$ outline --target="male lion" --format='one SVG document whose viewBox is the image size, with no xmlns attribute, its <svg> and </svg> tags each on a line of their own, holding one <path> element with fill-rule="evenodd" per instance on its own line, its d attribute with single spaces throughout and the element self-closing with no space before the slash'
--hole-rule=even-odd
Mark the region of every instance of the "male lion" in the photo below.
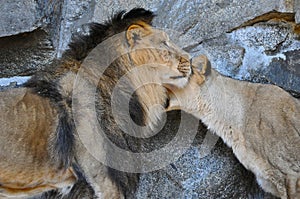
<svg viewBox="0 0 300 199">
<path fill-rule="evenodd" d="M 168 110 L 178 109 L 182 109 L 202 120 L 209 128 L 219 136 L 232 148 L 234 153 L 242 164 L 256 175 L 257 180 L 264 190 L 284 199 L 287 198 L 293 199 L 300 198 L 300 100 L 292 97 L 289 93 L 274 85 L 269 85 L 239 81 L 223 76 L 213 69 L 210 68 L 210 64 L 208 60 L 205 56 L 201 56 L 193 60 L 195 66 L 197 61 L 201 69 L 195 67 L 189 83 L 185 88 L 178 88 L 170 79 L 170 84 L 165 85 L 169 90 L 169 103 Z"/>
<path fill-rule="evenodd" d="M 70 44 L 70 49 L 64 53 L 62 59 L 56 61 L 50 70 L 41 72 L 32 77 L 23 87 L 7 90 L 0 93 L 0 127 L 0 195 L 8 197 L 26 197 L 57 188 L 64 189 L 71 186 L 80 178 L 85 178 L 92 186 L 98 198 L 122 198 L 133 193 L 137 178 L 135 174 L 120 172 L 108 168 L 96 160 L 87 150 L 80 141 L 77 130 L 81 135 L 85 133 L 84 124 L 75 129 L 72 106 L 73 83 L 84 59 L 97 45 L 114 35 L 120 33 L 122 37 L 118 42 L 112 44 L 115 51 L 121 50 L 120 55 L 113 61 L 97 81 L 91 80 L 90 84 L 96 85 L 96 99 L 101 98 L 102 100 L 96 103 L 96 113 L 101 126 L 107 135 L 118 147 L 136 152 L 141 150 L 138 141 L 120 130 L 113 117 L 111 107 L 112 100 L 111 98 L 112 92 L 119 79 L 128 72 L 136 67 L 147 64 L 146 70 L 135 75 L 129 75 L 128 87 L 134 88 L 139 87 L 131 98 L 129 106 L 131 118 L 139 125 L 154 127 L 159 118 L 161 108 L 153 109 L 152 105 L 159 104 L 166 104 L 166 89 L 156 84 L 139 85 L 146 79 L 150 82 L 160 82 L 162 74 L 166 78 L 170 76 L 179 77 L 177 84 L 185 85 L 188 81 L 190 70 L 189 56 L 171 43 L 164 32 L 153 29 L 150 25 L 154 16 L 152 12 L 140 8 L 136 8 L 127 13 L 121 11 L 104 24 L 91 23 L 89 36 L 83 36 L 75 38 L 74 42 Z M 104 144 L 100 153 L 104 153 L 108 160 L 114 160 L 114 153 L 106 150 Z M 124 99 L 128 97 L 127 88 L 123 88 Z M 94 75 L 87 67 L 86 74 Z M 130 52 L 124 54 L 123 50 Z M 144 132 L 136 132 L 137 135 Z M 129 118 L 120 118 L 126 120 Z"/>
</svg>

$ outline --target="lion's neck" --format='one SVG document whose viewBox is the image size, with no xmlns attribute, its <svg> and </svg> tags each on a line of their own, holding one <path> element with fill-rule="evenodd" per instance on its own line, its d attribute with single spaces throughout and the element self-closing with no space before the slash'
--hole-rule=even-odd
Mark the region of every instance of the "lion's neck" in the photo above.
<svg viewBox="0 0 300 199">
<path fill-rule="evenodd" d="M 255 94 L 255 85 L 240 81 L 231 79 L 223 76 L 214 70 L 213 69 L 211 74 L 206 81 L 201 87 L 198 94 L 200 103 L 198 104 L 199 110 L 196 116 L 202 120 L 208 127 L 211 130 L 224 139 L 225 142 L 231 147 L 235 139 L 241 139 L 241 135 L 242 129 L 247 114 L 244 112 L 248 109 L 248 105 L 251 99 L 245 96 L 246 89 L 254 90 Z"/>
</svg>

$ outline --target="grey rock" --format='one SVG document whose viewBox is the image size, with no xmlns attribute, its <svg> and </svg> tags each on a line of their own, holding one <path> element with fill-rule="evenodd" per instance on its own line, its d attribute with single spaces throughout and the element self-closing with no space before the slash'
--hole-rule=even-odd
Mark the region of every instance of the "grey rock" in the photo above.
<svg viewBox="0 0 300 199">
<path fill-rule="evenodd" d="M 63 11 L 64 5 L 64 1 L 58 0 L 36 0 L 36 1 L 38 5 L 38 10 L 37 15 L 41 15 L 43 24 L 41 26 L 44 31 L 48 33 L 48 37 L 52 42 L 54 49 L 56 55 L 59 50 L 59 45 L 62 35 L 63 28 L 62 25 L 62 21 L 64 17 L 64 13 Z"/>
<path fill-rule="evenodd" d="M 0 77 L 5 77 L 19 75 L 30 75 L 37 71 L 51 66 L 52 61 L 57 57 L 57 52 L 59 48 L 61 19 L 62 15 L 62 1 L 56 0 L 49 0 L 11 1 L 3 0 L 0 4 L 0 11 L 2 15 L 0 21 L 0 72 L 1 70 Z"/>
<path fill-rule="evenodd" d="M 269 66 L 263 72 L 268 80 L 268 81 L 272 83 L 280 86 L 287 90 L 292 91 L 299 93 L 300 93 L 300 59 L 299 55 L 300 53 L 300 49 L 296 49 L 298 50 L 289 51 L 283 54 L 287 58 L 285 59 L 273 59 Z"/>
<path fill-rule="evenodd" d="M 255 25 L 241 28 L 229 33 L 225 33 L 219 37 L 204 42 L 196 48 L 195 47 L 194 52 L 200 52 L 209 56 L 213 67 L 223 74 L 237 79 L 263 83 L 270 83 L 275 84 L 287 90 L 291 90 L 299 93 L 300 91 L 299 83 L 300 75 L 299 70 L 300 64 L 299 59 L 300 41 L 297 39 L 298 35 L 294 33 L 293 25 L 282 22 L 263 22 Z"/>
<path fill-rule="evenodd" d="M 295 18 L 296 19 L 296 23 L 300 24 L 300 11 L 297 11 Z"/>
<path fill-rule="evenodd" d="M 242 1 L 227 0 L 219 1 L 221 0 L 203 1 L 196 0 L 194 1 L 170 0 L 161 1 L 155 0 L 144 2 L 146 1 L 126 1 L 116 0 L 108 2 L 96 4 L 93 20 L 101 22 L 109 17 L 110 14 L 119 10 L 130 9 L 137 6 L 142 6 L 148 9 L 154 10 L 157 15 L 156 19 L 154 21 L 154 25 L 160 28 L 166 28 L 181 32 L 184 35 L 188 35 L 193 39 L 190 44 L 190 45 L 201 42 L 201 41 L 217 37 L 226 32 L 238 26 L 251 19 L 274 10 L 287 11 L 287 6 L 278 0 L 254 1 L 240 0 Z"/>
<path fill-rule="evenodd" d="M 42 17 L 42 16 L 38 14 L 38 5 L 36 1 L 32 0 L 23 1 L 13 0 L 2 0 L 0 4 L 0 10 L 1 14 L 0 21 L 0 37 L 14 35 L 20 33 L 33 31 L 34 30 L 41 26 L 42 22 L 41 23 Z"/>
<path fill-rule="evenodd" d="M 52 61 L 55 57 L 55 53 L 54 48 L 51 41 L 43 30 L 36 30 L 32 32 L 20 34 L 13 36 L 8 37 L 0 38 L 0 72 L 1 70 L 0 77 L 4 77 L 20 75 L 30 75 L 39 70 L 49 67 Z"/>
<path fill-rule="evenodd" d="M 295 20 L 297 24 L 300 24 L 300 0 L 294 0 L 295 9 L 294 10 L 296 13 Z"/>
<path fill-rule="evenodd" d="M 58 46 L 58 57 L 62 57 L 61 56 L 64 50 L 66 50 L 71 39 L 71 35 L 76 33 L 77 32 L 82 32 L 81 26 L 91 21 L 90 19 L 92 18 L 94 13 L 95 1 L 93 0 L 87 0 L 83 1 L 79 0 L 74 0 L 72 1 L 64 1 L 64 3 L 62 9 L 62 16 L 63 16 L 60 24 L 61 26 L 59 33 L 60 34 Z"/>
<path fill-rule="evenodd" d="M 255 1 L 249 1 L 245 0 L 237 1 L 229 0 L 221 1 L 217 0 L 209 1 L 200 1 L 164 0 L 166 1 L 159 0 L 141 1 L 143 0 L 127 1 L 118 0 L 108 1 L 91 0 L 83 1 L 75 0 L 77 1 L 66 1 L 64 6 L 65 12 L 64 19 L 62 23 L 62 35 L 60 47 L 60 52 L 66 49 L 71 37 L 71 33 L 81 32 L 81 25 L 91 21 L 102 22 L 108 19 L 112 14 L 122 10 L 129 10 L 135 7 L 143 7 L 154 11 L 157 15 L 154 21 L 154 25 L 159 28 L 171 29 L 182 33 L 182 37 L 186 37 L 188 35 L 191 40 L 185 47 L 201 43 L 204 40 L 214 38 L 238 26 L 251 19 L 273 10 L 283 11 L 283 12 L 288 10 L 287 5 L 277 0 Z"/>
<path fill-rule="evenodd" d="M 256 183 L 254 176 L 241 165 L 235 157 L 230 149 L 219 139 L 217 143 L 213 147 L 211 151 L 202 157 L 200 156 L 201 148 L 205 143 L 204 139 L 211 134 L 202 123 L 199 123 L 198 132 L 191 147 L 175 162 L 160 170 L 142 174 L 141 173 L 139 186 L 136 195 L 137 198 L 184 198 L 212 198 L 260 198 L 273 197 L 263 192 Z M 163 130 L 156 136 L 150 140 L 150 143 L 160 143 L 166 140 L 171 140 L 177 133 L 180 122 L 181 114 L 190 119 L 185 122 L 194 126 L 196 118 L 183 112 L 174 111 L 168 113 L 168 119 Z M 152 146 L 153 149 L 160 149 L 156 145 Z M 192 132 L 188 131 L 184 133 L 188 135 Z"/>
<path fill-rule="evenodd" d="M 59 38 L 60 33 L 59 33 L 61 21 L 62 12 L 61 8 L 63 7 L 63 1 L 57 0 L 28 0 L 24 1 L 10 0 L 2 0 L 0 4 L 0 12 L 1 16 L 0 21 L 0 37 L 15 35 L 26 32 L 30 32 L 39 28 L 43 28 L 49 31 L 53 42 L 55 43 Z"/>
</svg>

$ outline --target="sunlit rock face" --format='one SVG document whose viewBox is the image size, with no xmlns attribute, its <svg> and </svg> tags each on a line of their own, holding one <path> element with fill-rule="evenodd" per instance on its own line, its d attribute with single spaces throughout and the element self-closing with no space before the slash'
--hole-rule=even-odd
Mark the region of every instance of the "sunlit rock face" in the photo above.
<svg viewBox="0 0 300 199">
<path fill-rule="evenodd" d="M 189 1 L 179 0 L 152 0 L 148 1 L 118 0 L 107 1 L 93 0 L 64 0 L 13 1 L 5 0 L 0 4 L 0 77 L 31 75 L 40 70 L 50 67 L 54 59 L 59 58 L 69 42 L 73 33 L 84 34 L 89 30 L 83 25 L 89 22 L 103 22 L 119 10 L 128 10 L 135 7 L 143 7 L 154 11 L 157 16 L 154 21 L 153 25 L 159 28 L 174 30 L 180 32 L 179 36 L 171 36 L 179 45 L 194 56 L 205 53 L 209 58 L 213 67 L 223 74 L 239 80 L 275 84 L 289 91 L 297 97 L 300 91 L 300 2 L 296 0 L 263 0 L 259 1 L 233 0 L 193 0 Z M 257 184 L 253 175 L 242 166 L 234 156 L 231 150 L 220 140 L 209 154 L 203 158 L 199 156 L 203 142 L 208 133 L 206 127 L 200 124 L 197 135 L 192 145 L 181 158 L 163 169 L 139 175 L 140 181 L 134 195 L 129 197 L 143 198 L 275 198 L 261 190 Z M 170 112 L 164 129 L 148 143 L 144 146 L 150 150 L 159 148 L 176 135 L 176 123 L 180 123 L 181 112 Z M 93 198 L 93 191 L 81 180 L 66 198 Z M 56 192 L 50 192 L 38 198 L 55 198 L 60 197 Z"/>
</svg>

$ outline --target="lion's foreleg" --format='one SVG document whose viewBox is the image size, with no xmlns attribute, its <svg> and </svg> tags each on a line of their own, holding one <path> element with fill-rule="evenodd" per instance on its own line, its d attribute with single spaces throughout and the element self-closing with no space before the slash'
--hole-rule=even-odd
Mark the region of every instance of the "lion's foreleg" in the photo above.
<svg viewBox="0 0 300 199">
<path fill-rule="evenodd" d="M 300 197 L 300 179 L 299 177 L 288 175 L 290 176 L 287 176 L 286 182 L 287 198 L 290 199 L 299 199 Z"/>
<path fill-rule="evenodd" d="M 103 199 L 109 198 L 110 199 L 120 199 L 124 198 L 122 191 L 120 189 L 114 181 L 109 176 L 107 167 L 93 157 L 89 152 L 85 150 L 84 146 L 81 146 L 76 148 L 80 150 L 78 151 L 77 152 L 77 159 L 78 163 L 83 171 L 87 181 L 88 181 L 93 188 L 97 197 Z"/>
</svg>

